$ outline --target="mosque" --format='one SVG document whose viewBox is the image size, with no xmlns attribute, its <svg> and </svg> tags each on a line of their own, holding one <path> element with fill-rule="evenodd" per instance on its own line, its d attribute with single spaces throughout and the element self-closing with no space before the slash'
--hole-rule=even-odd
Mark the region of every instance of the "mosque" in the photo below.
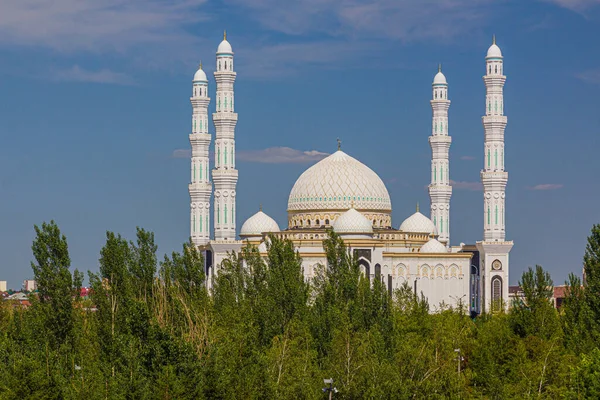
<svg viewBox="0 0 600 400">
<path fill-rule="evenodd" d="M 214 76 L 216 83 L 216 110 L 211 117 L 215 128 L 214 168 L 210 171 L 209 154 L 212 138 L 209 132 L 208 107 L 210 102 L 207 76 L 200 66 L 193 78 L 192 105 L 192 131 L 189 135 L 192 151 L 189 191 L 191 200 L 190 231 L 192 240 L 204 253 L 209 287 L 222 262 L 230 252 L 239 252 L 244 246 L 255 245 L 266 257 L 269 234 L 291 240 L 302 258 L 305 278 L 312 278 L 319 267 L 327 265 L 323 242 L 331 228 L 338 233 L 359 261 L 362 271 L 371 280 L 380 279 L 390 292 L 406 283 L 418 294 L 424 294 L 433 310 L 463 304 L 473 313 L 498 310 L 508 299 L 509 254 L 514 242 L 505 240 L 505 191 L 508 175 L 504 168 L 504 132 L 507 121 L 503 105 L 503 55 L 494 38 L 485 58 L 485 74 L 483 78 L 486 87 L 485 114 L 482 118 L 484 130 L 484 164 L 480 174 L 483 187 L 483 240 L 471 245 L 451 246 L 450 241 L 450 203 L 452 188 L 450 179 L 449 150 L 451 143 L 448 122 L 449 101 L 447 80 L 439 67 L 432 84 L 432 130 L 428 140 L 432 151 L 429 218 L 418 210 L 397 226 L 391 219 L 392 203 L 385 184 L 373 170 L 342 150 L 338 142 L 338 150 L 310 167 L 298 178 L 290 193 L 287 206 L 288 224 L 284 230 L 261 209 L 245 221 L 238 233 L 236 229 L 236 187 L 238 176 L 236 166 L 235 129 L 238 116 L 235 112 L 234 83 L 236 78 L 233 50 L 225 35 L 217 50 Z M 211 215 L 215 224 L 211 235 Z M 214 206 L 211 213 L 211 196 Z"/>
</svg>

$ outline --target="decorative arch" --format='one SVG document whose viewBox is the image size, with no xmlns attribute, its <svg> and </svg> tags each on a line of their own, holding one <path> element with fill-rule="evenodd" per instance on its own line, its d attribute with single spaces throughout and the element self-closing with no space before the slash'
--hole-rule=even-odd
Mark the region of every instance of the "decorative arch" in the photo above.
<svg viewBox="0 0 600 400">
<path fill-rule="evenodd" d="M 503 284 L 501 276 L 494 276 L 491 281 L 491 302 L 490 306 L 492 312 L 499 312 L 502 308 L 503 299 L 502 292 L 502 288 Z"/>
</svg>

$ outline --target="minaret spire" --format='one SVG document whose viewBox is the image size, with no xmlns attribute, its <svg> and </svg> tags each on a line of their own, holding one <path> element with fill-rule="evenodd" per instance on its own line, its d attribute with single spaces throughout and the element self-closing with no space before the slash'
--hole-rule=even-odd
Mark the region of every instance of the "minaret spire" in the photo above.
<svg viewBox="0 0 600 400">
<path fill-rule="evenodd" d="M 216 111 L 213 115 L 213 122 L 215 126 L 215 167 L 213 171 L 215 214 L 214 218 L 215 232 L 214 236 L 216 241 L 234 241 L 236 237 L 236 188 L 238 177 L 238 172 L 236 168 L 235 147 L 235 129 L 238 117 L 234 110 L 235 101 L 234 96 L 234 84 L 236 77 L 234 70 L 233 53 L 231 46 L 226 40 L 226 32 L 224 32 L 224 39 L 219 45 L 217 50 L 215 78 L 216 82 Z"/>
<path fill-rule="evenodd" d="M 484 287 L 482 291 L 486 296 L 483 303 L 487 310 L 494 312 L 506 307 L 508 303 L 509 265 L 509 253 L 513 246 L 513 242 L 505 240 L 505 190 L 508 179 L 508 174 L 505 170 L 505 156 L 504 133 L 508 118 L 504 115 L 503 89 L 507 77 L 503 73 L 503 58 L 501 50 L 496 44 L 494 35 L 492 44 L 489 48 L 486 57 L 486 73 L 483 78 L 486 88 L 486 94 L 485 115 L 482 119 L 484 130 L 484 166 L 481 172 L 481 180 L 483 185 L 484 205 L 484 228 L 483 241 L 477 243 L 477 247 L 480 252 L 481 264 L 480 268 L 481 280 Z"/>
<path fill-rule="evenodd" d="M 202 62 L 194 76 L 192 97 L 190 99 L 193 108 L 192 123 L 192 130 L 189 138 L 192 150 L 191 161 L 191 181 L 189 185 L 190 203 L 190 236 L 194 244 L 198 246 L 207 245 L 210 239 L 210 201 L 212 186 L 209 176 L 209 151 L 211 136 L 208 132 L 208 106 L 210 102 L 208 95 L 208 83 L 206 75 L 202 69 Z"/>
<path fill-rule="evenodd" d="M 431 206 L 430 215 L 431 218 L 437 228 L 440 242 L 449 245 L 450 231 L 450 225 L 449 221 L 450 211 L 450 200 L 452 192 L 449 175 L 449 150 L 451 143 L 451 138 L 448 133 L 448 113 L 450 102 L 448 99 L 448 85 L 445 77 L 441 70 L 441 63 L 438 66 L 438 72 L 435 76 L 432 86 L 432 100 L 430 101 L 432 109 L 432 131 L 429 141 L 432 150 L 431 173 L 431 182 L 429 186 L 429 193 Z"/>
</svg>

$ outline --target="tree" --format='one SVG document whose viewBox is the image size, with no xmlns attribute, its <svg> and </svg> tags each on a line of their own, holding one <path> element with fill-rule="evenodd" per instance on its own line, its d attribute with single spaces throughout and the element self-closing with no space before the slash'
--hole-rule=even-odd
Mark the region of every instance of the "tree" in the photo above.
<svg viewBox="0 0 600 400">
<path fill-rule="evenodd" d="M 69 269 L 71 263 L 66 236 L 62 235 L 56 223 L 52 221 L 48 223 L 43 223 L 41 227 L 35 226 L 36 237 L 33 242 L 32 249 L 35 261 L 31 263 L 38 289 L 38 301 L 37 305 L 43 315 L 44 323 L 47 330 L 47 336 L 53 344 L 58 345 L 65 343 L 69 339 L 73 326 L 73 297 L 79 295 L 77 289 L 81 287 L 82 281 L 82 275 L 75 269 L 75 280 Z"/>
<path fill-rule="evenodd" d="M 514 300 L 511 306 L 510 319 L 515 333 L 522 337 L 530 335 L 538 335 L 547 339 L 558 333 L 560 327 L 557 313 L 552 304 L 551 299 L 553 295 L 553 282 L 548 272 L 543 269 L 541 265 L 536 265 L 535 270 L 530 267 L 523 274 L 519 284 L 524 294 L 522 299 L 518 298 Z"/>
</svg>

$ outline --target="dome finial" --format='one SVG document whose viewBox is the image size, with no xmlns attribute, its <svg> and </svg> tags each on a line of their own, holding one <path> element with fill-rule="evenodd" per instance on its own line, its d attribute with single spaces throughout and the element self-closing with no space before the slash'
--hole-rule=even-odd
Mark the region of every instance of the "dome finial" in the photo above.
<svg viewBox="0 0 600 400">
<path fill-rule="evenodd" d="M 442 69 L 441 64 L 442 63 L 438 64 L 438 72 L 441 72 L 441 67 Z"/>
<path fill-rule="evenodd" d="M 493 44 L 496 44 L 496 37 L 494 33 L 493 36 Z"/>
<path fill-rule="evenodd" d="M 226 30 L 224 30 L 223 39 L 223 40 L 227 40 L 227 34 Z"/>
<path fill-rule="evenodd" d="M 259 211 L 262 212 L 262 204 L 263 203 L 259 204 Z"/>
<path fill-rule="evenodd" d="M 199 69 L 202 70 L 203 69 L 203 65 L 201 60 L 199 64 Z"/>
<path fill-rule="evenodd" d="M 338 151 L 341 150 L 341 141 L 338 136 L 337 141 Z"/>
<path fill-rule="evenodd" d="M 417 202 L 416 205 L 416 212 L 417 212 L 421 211 L 419 209 L 419 202 Z"/>
</svg>

